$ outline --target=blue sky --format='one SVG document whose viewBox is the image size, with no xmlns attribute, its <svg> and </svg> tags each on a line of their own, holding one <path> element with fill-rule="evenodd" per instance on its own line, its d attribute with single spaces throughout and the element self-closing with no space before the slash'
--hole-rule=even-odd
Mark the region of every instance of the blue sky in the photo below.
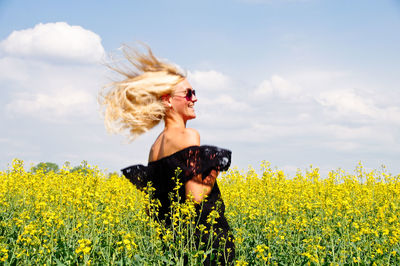
<svg viewBox="0 0 400 266">
<path fill-rule="evenodd" d="M 341 168 L 351 172 L 360 160 L 369 169 L 379 169 L 383 163 L 394 174 L 400 173 L 400 87 L 400 33 L 400 1 L 251 0 L 221 1 L 4 1 L 0 2 L 0 100 L 1 106 L 0 161 L 2 170 L 16 157 L 22 159 L 29 165 L 44 161 L 56 162 L 61 165 L 68 160 L 75 166 L 84 160 L 115 172 L 131 163 L 146 163 L 149 148 L 163 126 L 158 127 L 129 144 L 123 136 L 107 135 L 95 100 L 101 87 L 113 76 L 101 63 L 105 54 L 117 53 L 121 44 L 142 41 L 150 45 L 156 55 L 176 63 L 188 71 L 188 78 L 197 91 L 200 99 L 196 105 L 197 119 L 187 124 L 199 130 L 202 143 L 215 145 L 231 149 L 233 153 L 232 165 L 245 170 L 250 164 L 257 169 L 261 161 L 265 160 L 293 175 L 298 168 L 304 170 L 311 164 L 320 168 L 322 173 Z"/>
</svg>

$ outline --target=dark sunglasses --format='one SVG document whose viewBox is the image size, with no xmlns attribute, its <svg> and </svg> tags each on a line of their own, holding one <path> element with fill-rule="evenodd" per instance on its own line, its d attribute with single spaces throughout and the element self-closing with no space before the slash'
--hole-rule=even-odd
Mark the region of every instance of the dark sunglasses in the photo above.
<svg viewBox="0 0 400 266">
<path fill-rule="evenodd" d="M 176 95 L 174 96 L 182 97 L 186 98 L 187 101 L 191 101 L 193 98 L 193 96 L 196 96 L 196 93 L 194 89 L 187 89 L 186 94 L 187 95 L 183 96 Z"/>
</svg>

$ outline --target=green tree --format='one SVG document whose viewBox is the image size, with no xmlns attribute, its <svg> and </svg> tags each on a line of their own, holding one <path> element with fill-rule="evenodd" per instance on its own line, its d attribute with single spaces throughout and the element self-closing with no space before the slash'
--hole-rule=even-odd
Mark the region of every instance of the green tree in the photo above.
<svg viewBox="0 0 400 266">
<path fill-rule="evenodd" d="M 48 172 L 52 171 L 56 173 L 59 171 L 59 167 L 56 163 L 48 162 L 41 162 L 35 166 L 30 170 L 34 173 L 35 173 L 40 169 L 42 169 L 44 173 L 48 173 Z"/>
<path fill-rule="evenodd" d="M 85 160 L 83 160 L 79 166 L 75 166 L 71 171 L 72 172 L 79 172 L 85 174 L 83 175 L 87 175 L 89 171 L 88 170 L 89 166 L 88 168 L 88 162 Z"/>
</svg>

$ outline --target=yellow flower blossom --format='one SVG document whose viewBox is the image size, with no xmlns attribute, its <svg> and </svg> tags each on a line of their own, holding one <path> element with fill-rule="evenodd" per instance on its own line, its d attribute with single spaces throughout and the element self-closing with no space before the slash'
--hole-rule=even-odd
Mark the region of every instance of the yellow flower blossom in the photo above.
<svg viewBox="0 0 400 266">
<path fill-rule="evenodd" d="M 208 228 L 197 221 L 195 203 L 189 199 L 186 203 L 172 202 L 171 207 L 171 226 L 167 226 L 156 218 L 161 203 L 150 196 L 156 191 L 150 185 L 145 192 L 138 191 L 128 180 L 116 174 L 108 174 L 84 162 L 79 172 L 66 165 L 58 173 L 38 171 L 34 173 L 26 171 L 22 161 L 14 160 L 11 167 L 5 171 L 0 171 L 0 260 L 2 264 L 48 264 L 48 258 L 55 258 L 63 264 L 124 264 L 138 265 L 159 262 L 181 263 L 187 259 L 191 265 L 200 265 L 212 248 L 212 243 L 202 241 L 201 248 L 197 246 L 194 232 L 211 235 L 214 239 L 218 232 L 212 227 Z M 287 176 L 282 170 L 272 168 L 269 162 L 262 162 L 260 173 L 253 169 L 243 171 L 233 168 L 225 173 L 221 173 L 217 181 L 224 201 L 225 215 L 232 229 L 236 250 L 235 265 L 350 265 L 354 264 L 369 265 L 400 265 L 400 218 L 400 177 L 381 170 L 366 171 L 360 163 L 354 173 L 347 173 L 340 169 L 332 171 L 326 176 L 321 176 L 318 168 L 312 166 L 303 173 L 300 169 L 295 176 Z M 208 217 L 208 222 L 213 225 L 220 214 L 214 209 Z M 183 184 L 174 176 L 176 183 L 173 198 L 177 198 Z"/>
</svg>

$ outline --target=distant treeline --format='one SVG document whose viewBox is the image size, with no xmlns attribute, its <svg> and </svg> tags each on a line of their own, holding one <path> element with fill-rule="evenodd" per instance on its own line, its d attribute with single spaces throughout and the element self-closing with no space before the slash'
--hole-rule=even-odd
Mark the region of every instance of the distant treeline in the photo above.
<svg viewBox="0 0 400 266">
<path fill-rule="evenodd" d="M 31 172 L 35 174 L 40 170 L 41 171 L 46 174 L 52 171 L 56 173 L 58 173 L 60 169 L 60 168 L 56 163 L 50 162 L 41 162 L 31 168 Z M 73 167 L 70 167 L 70 163 L 68 162 L 64 163 L 64 166 L 66 166 L 71 169 L 70 172 L 80 172 L 87 173 L 89 168 L 87 161 L 82 161 L 81 165 Z M 109 175 L 112 174 L 117 174 L 118 176 L 118 173 L 114 172 L 113 173 L 109 173 Z"/>
</svg>

